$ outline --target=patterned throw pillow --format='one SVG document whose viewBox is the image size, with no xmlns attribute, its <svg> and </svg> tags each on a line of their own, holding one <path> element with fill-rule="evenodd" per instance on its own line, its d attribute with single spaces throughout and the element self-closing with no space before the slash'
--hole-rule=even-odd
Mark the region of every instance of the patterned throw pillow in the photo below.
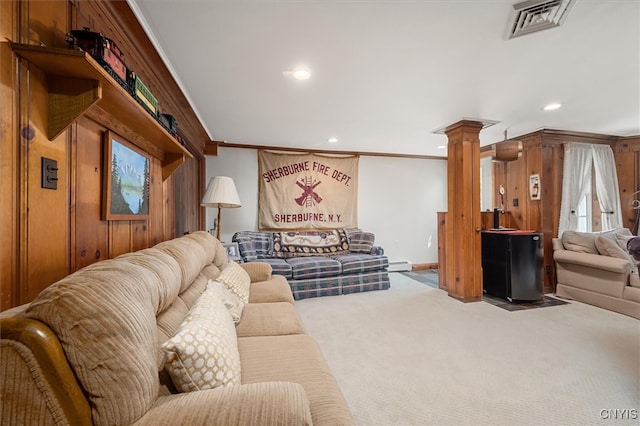
<svg viewBox="0 0 640 426">
<path fill-rule="evenodd" d="M 363 253 L 370 254 L 372 251 L 375 239 L 375 235 L 370 232 L 359 231 L 349 233 L 349 251 L 353 253 Z"/>
<path fill-rule="evenodd" d="M 217 277 L 216 281 L 224 285 L 233 293 L 241 299 L 244 303 L 248 303 L 251 280 L 247 272 L 240 266 L 236 262 L 230 261 L 226 267 L 222 270 L 221 274 Z"/>
<path fill-rule="evenodd" d="M 245 303 L 235 294 L 230 291 L 225 285 L 213 280 L 208 280 L 207 286 L 207 290 L 216 294 L 216 297 L 220 298 L 225 306 L 229 311 L 235 324 L 237 324 L 240 320 Z"/>
<path fill-rule="evenodd" d="M 249 231 L 239 231 L 234 234 L 232 241 L 238 243 L 241 257 L 246 262 L 250 262 L 271 257 L 273 254 L 273 235 L 271 232 Z"/>
<path fill-rule="evenodd" d="M 292 232 L 276 232 L 273 234 L 274 238 L 274 257 L 281 258 L 286 258 L 306 256 L 329 256 L 339 254 L 344 254 L 349 252 L 349 245 L 346 234 L 342 228 L 338 230 L 308 231 Z"/>
<path fill-rule="evenodd" d="M 237 345 L 237 337 L 231 315 L 215 291 L 206 290 L 183 322 L 175 335 L 161 346 L 165 353 L 165 368 L 171 377 L 174 384 L 180 392 L 188 392 L 241 383 L 241 375 L 240 358 Z"/>
</svg>

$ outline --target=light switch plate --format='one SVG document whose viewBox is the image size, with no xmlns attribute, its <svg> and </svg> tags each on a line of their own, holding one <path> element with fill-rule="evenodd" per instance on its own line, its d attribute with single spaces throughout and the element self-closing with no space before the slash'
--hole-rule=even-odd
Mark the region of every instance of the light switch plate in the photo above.
<svg viewBox="0 0 640 426">
<path fill-rule="evenodd" d="M 41 174 L 42 176 L 41 187 L 46 189 L 50 189 L 57 190 L 58 172 L 57 161 L 49 158 L 41 157 Z"/>
</svg>

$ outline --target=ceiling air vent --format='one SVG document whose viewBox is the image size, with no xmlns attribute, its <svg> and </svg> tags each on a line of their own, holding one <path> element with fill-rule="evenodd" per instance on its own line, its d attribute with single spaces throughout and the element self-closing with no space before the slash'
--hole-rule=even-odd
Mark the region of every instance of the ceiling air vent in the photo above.
<svg viewBox="0 0 640 426">
<path fill-rule="evenodd" d="M 529 0 L 512 5 L 514 10 L 508 31 L 507 38 L 512 38 L 538 31 L 559 26 L 563 23 L 570 9 L 577 0 Z"/>
</svg>

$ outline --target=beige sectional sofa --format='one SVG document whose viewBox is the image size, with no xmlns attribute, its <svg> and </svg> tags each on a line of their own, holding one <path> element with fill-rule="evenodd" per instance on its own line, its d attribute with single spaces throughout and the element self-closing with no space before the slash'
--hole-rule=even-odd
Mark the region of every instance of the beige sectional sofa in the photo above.
<svg viewBox="0 0 640 426">
<path fill-rule="evenodd" d="M 598 233 L 584 233 L 565 230 L 561 239 L 553 239 L 553 256 L 556 266 L 557 281 L 556 296 L 576 300 L 640 319 L 640 282 L 636 263 L 626 250 L 626 241 L 633 236 L 627 228 Z"/>
<path fill-rule="evenodd" d="M 150 425 L 235 425 L 243 424 L 286 425 L 316 424 L 345 425 L 354 423 L 349 409 L 315 341 L 307 334 L 295 308 L 290 286 L 282 276 L 272 276 L 269 264 L 256 262 L 239 265 L 229 261 L 221 243 L 206 232 L 199 231 L 143 250 L 96 263 L 74 273 L 47 288 L 31 303 L 0 314 L 1 339 L 0 356 L 1 425 L 45 424 Z"/>
</svg>

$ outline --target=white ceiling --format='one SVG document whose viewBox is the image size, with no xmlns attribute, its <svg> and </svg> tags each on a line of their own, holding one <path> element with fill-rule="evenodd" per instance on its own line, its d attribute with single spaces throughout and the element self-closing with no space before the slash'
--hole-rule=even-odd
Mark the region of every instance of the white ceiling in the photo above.
<svg viewBox="0 0 640 426">
<path fill-rule="evenodd" d="M 309 0 L 128 0 L 214 140 L 243 144 L 303 148 L 445 156 L 446 136 L 431 131 L 467 118 L 500 121 L 480 132 L 481 146 L 503 140 L 506 129 L 509 138 L 544 128 L 570 130 L 625 136 L 640 134 L 640 0 L 578 0 L 562 26 L 508 40 L 505 35 L 515 0 L 394 0 L 313 1 Z M 298 66 L 306 66 L 312 73 L 310 80 L 298 81 L 282 74 Z M 561 102 L 564 107 L 551 113 L 541 109 L 548 102 Z M 328 144 L 328 137 L 338 137 L 338 144 Z"/>
</svg>

